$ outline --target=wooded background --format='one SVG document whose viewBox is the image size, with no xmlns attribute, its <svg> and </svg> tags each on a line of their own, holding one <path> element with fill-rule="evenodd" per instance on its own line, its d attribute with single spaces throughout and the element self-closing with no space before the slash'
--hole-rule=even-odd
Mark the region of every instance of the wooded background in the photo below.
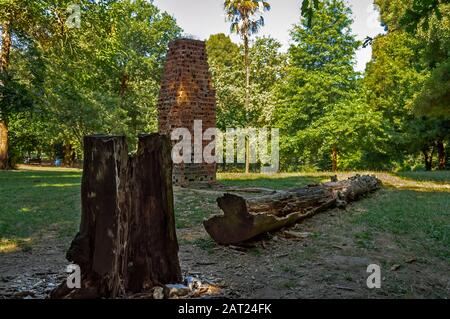
<svg viewBox="0 0 450 319">
<path fill-rule="evenodd" d="M 355 51 L 364 44 L 358 41 L 351 29 L 351 10 L 343 0 L 304 0 L 301 8 L 292 8 L 299 11 L 299 23 L 291 29 L 291 45 L 288 52 L 281 52 L 281 43 L 270 37 L 250 37 L 247 60 L 245 45 L 235 43 L 225 34 L 212 35 L 207 41 L 210 68 L 217 93 L 218 127 L 279 127 L 281 139 L 281 169 L 288 171 L 302 170 L 403 169 L 449 169 L 450 103 L 450 5 L 448 0 L 376 0 L 387 33 L 365 41 L 373 45 L 373 56 L 364 74 L 354 71 Z M 128 138 L 131 149 L 135 149 L 137 133 L 156 131 L 156 104 L 164 60 L 169 41 L 182 36 L 182 30 L 173 18 L 147 1 L 49 1 L 1 0 L 0 5 L 1 44 L 0 78 L 0 167 L 12 166 L 29 158 L 39 161 L 61 158 L 67 166 L 82 159 L 82 137 L 92 133 L 125 134 Z M 81 28 L 68 28 L 66 8 L 73 3 L 81 5 Z M 240 20 L 239 11 L 227 11 L 233 16 Z"/>
</svg>

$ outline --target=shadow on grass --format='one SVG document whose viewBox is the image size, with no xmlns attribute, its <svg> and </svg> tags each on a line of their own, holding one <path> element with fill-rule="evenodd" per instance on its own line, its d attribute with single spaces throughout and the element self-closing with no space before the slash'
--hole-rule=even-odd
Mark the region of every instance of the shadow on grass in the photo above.
<svg viewBox="0 0 450 319">
<path fill-rule="evenodd" d="M 34 240 L 44 234 L 51 232 L 58 236 L 73 236 L 79 226 L 80 212 L 80 196 L 81 172 L 73 172 L 65 170 L 57 171 L 19 171 L 0 171 L 0 239 L 1 243 L 0 248 L 4 252 L 19 250 L 25 250 Z"/>
<path fill-rule="evenodd" d="M 450 183 L 450 171 L 434 171 L 430 172 L 422 171 L 418 171 L 414 172 L 399 172 L 394 175 L 407 179 L 422 182 L 427 182 L 425 181 L 431 182 L 446 183 Z"/>
<path fill-rule="evenodd" d="M 292 176 L 287 176 L 282 174 L 270 176 L 271 175 L 253 174 L 248 175 L 238 174 L 221 174 L 219 181 L 219 183 L 226 186 L 247 187 L 256 187 L 276 189 L 282 189 L 299 188 L 304 187 L 310 184 L 316 184 L 325 181 L 330 181 L 326 176 L 314 176 L 310 175 Z"/>
<path fill-rule="evenodd" d="M 351 210 L 359 211 L 351 219 L 352 223 L 363 227 L 369 231 L 370 237 L 374 237 L 378 234 L 389 233 L 397 237 L 399 243 L 407 249 L 416 254 L 431 255 L 445 259 L 450 260 L 450 193 L 435 191 L 429 192 L 390 188 L 382 190 L 378 193 L 352 205 Z"/>
</svg>

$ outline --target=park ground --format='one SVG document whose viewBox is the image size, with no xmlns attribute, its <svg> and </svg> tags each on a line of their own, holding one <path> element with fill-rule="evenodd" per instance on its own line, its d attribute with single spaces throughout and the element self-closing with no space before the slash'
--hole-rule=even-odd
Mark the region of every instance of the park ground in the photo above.
<svg viewBox="0 0 450 319">
<path fill-rule="evenodd" d="M 450 298 L 450 172 L 415 172 L 401 173 L 371 172 L 383 181 L 383 189 L 351 205 L 345 210 L 334 209 L 320 214 L 295 226 L 291 229 L 302 236 L 292 238 L 282 231 L 267 235 L 257 242 L 249 243 L 244 247 L 218 246 L 209 238 L 202 225 L 203 219 L 220 212 L 215 200 L 228 187 L 238 188 L 255 187 L 287 189 L 329 180 L 331 173 L 303 173 L 270 175 L 218 174 L 220 187 L 191 189 L 175 187 L 175 208 L 177 232 L 180 246 L 180 261 L 183 274 L 196 276 L 219 287 L 216 297 L 239 298 Z M 22 166 L 18 171 L 0 171 L 0 298 L 42 298 L 65 277 L 65 252 L 79 227 L 81 170 Z M 366 285 L 367 274 L 366 269 L 369 264 L 381 265 L 382 285 L 380 289 L 368 289 Z M 337 177 L 344 178 L 357 173 L 340 173 Z M 244 196 L 256 196 L 245 192 Z"/>
</svg>

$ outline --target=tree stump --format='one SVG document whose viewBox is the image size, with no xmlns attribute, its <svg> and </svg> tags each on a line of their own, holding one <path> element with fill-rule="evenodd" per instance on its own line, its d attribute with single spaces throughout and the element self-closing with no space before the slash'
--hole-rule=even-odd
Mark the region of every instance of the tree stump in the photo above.
<svg viewBox="0 0 450 319">
<path fill-rule="evenodd" d="M 205 229 L 218 244 L 237 244 L 253 238 L 264 233 L 274 231 L 293 224 L 327 209 L 337 207 L 344 208 L 348 202 L 355 201 L 360 197 L 381 188 L 381 181 L 373 176 L 361 176 L 357 175 L 344 181 L 333 181 L 328 183 L 308 186 L 304 188 L 294 190 L 277 192 L 273 194 L 248 199 L 232 194 L 227 194 L 217 199 L 219 207 L 223 210 L 224 214 L 211 217 L 203 222 Z"/>
<path fill-rule="evenodd" d="M 181 273 L 178 257 L 178 245 L 176 236 L 173 205 L 173 195 L 171 178 L 172 168 L 169 137 L 158 134 L 140 135 L 138 150 L 134 156 L 128 156 L 125 136 L 88 136 L 84 138 L 84 164 L 81 191 L 82 208 L 80 230 L 73 241 L 66 255 L 69 262 L 79 265 L 81 270 L 81 289 L 69 289 L 65 281 L 51 293 L 51 298 L 113 298 L 131 293 L 143 292 L 157 285 L 181 282 Z"/>
<path fill-rule="evenodd" d="M 127 172 L 127 188 L 126 193 L 131 195 L 127 206 L 130 213 L 128 222 L 124 221 L 122 225 L 128 225 L 128 243 L 126 254 L 127 266 L 124 271 L 125 285 L 127 291 L 137 293 L 159 284 L 174 283 L 181 282 L 181 272 L 178 259 L 178 245 L 175 226 L 172 181 L 172 174 L 171 145 L 169 140 L 155 134 L 140 137 L 137 154 L 129 160 Z"/>
</svg>

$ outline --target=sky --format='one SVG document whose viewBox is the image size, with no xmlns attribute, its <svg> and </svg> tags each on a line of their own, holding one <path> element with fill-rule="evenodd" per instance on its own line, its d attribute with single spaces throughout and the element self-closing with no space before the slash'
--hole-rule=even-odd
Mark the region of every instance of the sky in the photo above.
<svg viewBox="0 0 450 319">
<path fill-rule="evenodd" d="M 153 0 L 154 4 L 158 6 L 161 10 L 165 11 L 175 18 L 179 26 L 183 28 L 185 34 L 201 40 L 207 40 L 211 34 L 223 33 L 230 35 L 234 42 L 240 42 L 240 39 L 235 35 L 230 34 L 229 27 L 229 22 L 226 21 L 223 10 L 223 0 Z M 293 25 L 300 21 L 300 4 L 302 0 L 268 0 L 272 7 L 269 12 L 264 13 L 265 25 L 259 32 L 258 36 L 270 36 L 276 39 L 283 44 L 283 51 L 289 47 L 290 37 L 289 33 Z M 379 22 L 379 15 L 373 4 L 373 0 L 346 0 L 353 10 L 353 18 L 354 22 L 352 28 L 354 33 L 359 40 L 363 40 L 368 36 L 372 37 L 384 32 Z M 372 52 L 371 47 L 364 48 L 359 49 L 356 56 L 357 63 L 355 69 L 359 71 L 364 71 L 366 63 L 370 61 Z"/>
</svg>

